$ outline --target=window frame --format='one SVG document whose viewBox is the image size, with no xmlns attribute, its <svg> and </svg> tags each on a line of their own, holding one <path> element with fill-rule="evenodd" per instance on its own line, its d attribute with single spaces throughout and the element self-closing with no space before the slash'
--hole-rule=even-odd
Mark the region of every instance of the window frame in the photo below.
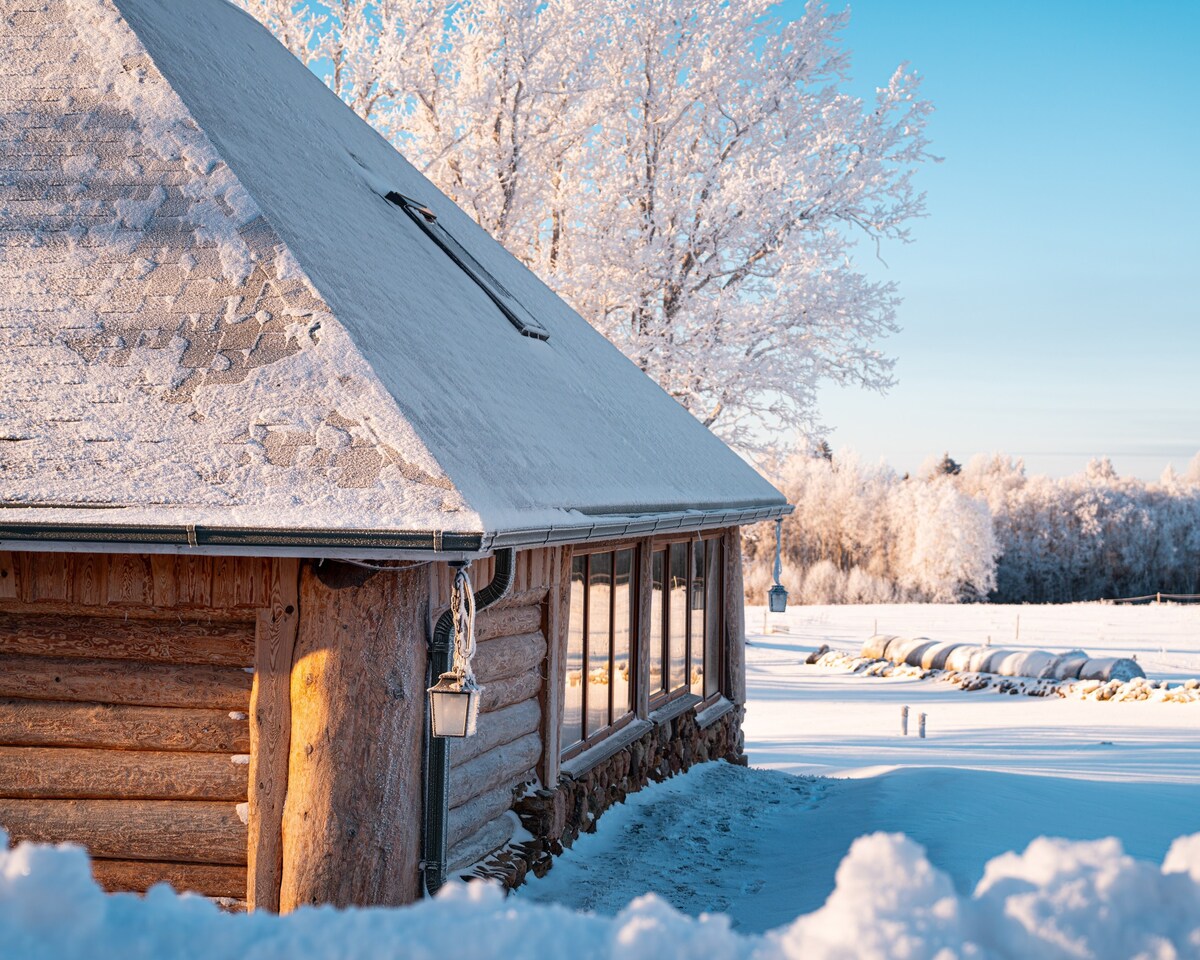
<svg viewBox="0 0 1200 960">
<path fill-rule="evenodd" d="M 640 663 L 639 620 L 641 558 L 638 540 L 573 547 L 568 572 L 568 605 L 571 599 L 569 586 L 574 576 L 574 560 L 587 557 L 584 570 L 584 606 L 581 631 L 583 641 L 580 714 L 581 739 L 560 750 L 561 760 L 566 761 L 582 753 L 613 735 L 638 718 Z M 591 631 L 591 556 L 609 554 L 613 559 L 613 577 L 615 581 L 616 555 L 624 550 L 631 553 L 629 621 L 629 709 L 615 719 L 615 684 L 612 680 L 616 670 L 616 651 L 614 641 L 616 630 L 616 590 L 610 585 L 608 611 L 608 660 L 610 681 L 608 685 L 608 723 L 593 733 L 588 733 L 588 683 Z M 564 656 L 563 682 L 564 686 L 564 718 L 560 723 L 560 732 L 565 723 L 565 707 L 568 658 Z M 569 655 L 570 633 L 570 610 L 565 619 L 567 633 L 563 652 Z"/>
<path fill-rule="evenodd" d="M 705 677 L 708 672 L 706 636 L 711 618 L 716 617 L 717 642 L 715 651 L 716 685 L 715 692 L 706 696 L 702 692 L 697 709 L 702 709 L 719 701 L 727 688 L 726 654 L 728 641 L 724 613 L 724 579 L 725 575 L 724 530 L 713 533 L 704 532 L 653 538 L 649 544 L 649 561 L 652 572 L 656 552 L 664 550 L 664 592 L 661 612 L 662 620 L 660 637 L 663 686 L 649 690 L 649 710 L 654 711 L 687 696 L 696 696 L 691 690 L 691 675 L 694 647 L 692 606 L 695 543 L 705 541 L 705 628 L 699 641 L 702 646 L 701 657 Z M 669 572 L 672 547 L 686 544 L 685 563 L 687 582 L 684 592 L 686 598 L 684 658 L 685 678 L 682 685 L 672 688 L 670 678 L 671 606 L 669 596 Z M 648 622 L 645 647 L 648 660 L 653 656 L 653 624 Z M 716 558 L 709 561 L 708 552 L 715 545 Z M 718 601 L 716 611 L 710 601 L 715 597 Z"/>
<path fill-rule="evenodd" d="M 564 763 L 597 746 L 634 721 L 649 719 L 651 714 L 687 697 L 693 698 L 697 712 L 719 703 L 727 695 L 729 640 L 725 605 L 726 527 L 698 532 L 573 545 L 566 569 L 568 580 L 564 587 L 566 606 L 562 619 L 563 668 L 561 675 L 563 711 L 558 721 L 560 738 L 565 730 L 565 718 L 572 593 L 576 558 L 612 554 L 614 565 L 617 552 L 629 550 L 632 555 L 630 606 L 630 710 L 622 716 L 613 720 L 614 684 L 609 685 L 609 724 L 589 735 L 587 730 L 588 686 L 585 679 L 580 704 L 580 740 L 559 749 L 560 761 Z M 670 689 L 670 639 L 669 551 L 673 545 L 684 545 L 687 576 L 685 588 L 684 683 Z M 653 635 L 653 566 L 656 553 L 661 550 L 666 564 L 659 641 L 666 682 L 658 691 L 650 688 Z M 704 627 L 699 637 L 693 637 L 694 612 L 692 608 L 695 543 L 705 542 L 704 597 Z M 584 565 L 584 608 L 580 628 L 583 636 L 582 665 L 586 679 L 590 654 L 591 560 Z M 692 694 L 692 656 L 698 642 L 705 681 L 712 673 L 715 683 L 711 689 L 703 680 L 700 695 Z M 614 648 L 616 591 L 609 590 L 609 671 L 615 671 L 616 653 Z M 709 631 L 714 631 L 713 663 L 709 663 Z M 714 690 L 705 696 L 704 689 Z"/>
</svg>

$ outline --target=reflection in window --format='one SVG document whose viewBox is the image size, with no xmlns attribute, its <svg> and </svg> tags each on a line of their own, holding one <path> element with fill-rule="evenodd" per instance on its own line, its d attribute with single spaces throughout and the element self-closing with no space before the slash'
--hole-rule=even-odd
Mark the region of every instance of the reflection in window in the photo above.
<svg viewBox="0 0 1200 960">
<path fill-rule="evenodd" d="M 631 694 L 633 689 L 632 630 L 635 612 L 632 592 L 633 550 L 618 550 L 615 555 L 612 651 L 613 655 L 612 713 L 614 719 L 630 711 L 633 706 Z"/>
<path fill-rule="evenodd" d="M 690 668 L 689 685 L 692 693 L 703 696 L 705 667 L 704 658 L 704 647 L 706 594 L 705 541 L 697 541 L 692 546 L 692 576 L 689 590 L 691 619 L 690 628 Z"/>
<path fill-rule="evenodd" d="M 665 550 L 660 549 L 653 552 L 652 556 L 651 585 L 649 689 L 650 698 L 653 698 L 667 689 L 666 678 L 664 671 L 664 645 L 666 634 L 664 627 L 664 602 Z"/>
<path fill-rule="evenodd" d="M 689 692 L 706 699 L 720 694 L 720 647 L 722 634 L 721 609 L 721 542 L 719 538 L 707 538 L 689 542 L 673 543 L 655 550 L 652 555 L 650 621 L 650 701 L 655 702 Z M 667 666 L 664 677 L 662 665 L 665 661 Z"/>
<path fill-rule="evenodd" d="M 574 556 L 572 562 L 566 680 L 561 741 L 564 750 L 581 749 L 628 716 L 633 709 L 634 667 L 632 655 L 636 606 L 634 591 L 634 550 L 623 550 Z"/>
<path fill-rule="evenodd" d="M 574 557 L 572 564 L 570 591 L 570 609 L 568 635 L 562 740 L 564 746 L 572 745 L 582 739 L 582 731 L 584 683 L 583 658 L 584 642 L 586 557 Z"/>
<path fill-rule="evenodd" d="M 721 693 L 724 626 L 723 619 L 723 555 L 719 536 L 655 545 L 647 553 L 649 570 L 638 573 L 637 548 L 629 546 L 572 556 L 565 687 L 561 744 L 565 754 L 574 756 L 626 724 L 636 709 L 639 675 L 648 678 L 647 699 L 652 710 L 689 693 L 710 702 Z M 648 615 L 643 636 L 638 633 L 642 609 Z"/>
<path fill-rule="evenodd" d="M 586 696 L 586 735 L 590 736 L 609 724 L 611 687 L 610 652 L 612 564 L 612 553 L 590 555 L 588 611 L 588 680 Z"/>
<path fill-rule="evenodd" d="M 687 684 L 686 672 L 687 662 L 687 610 L 688 606 L 687 591 L 688 566 L 687 562 L 688 544 L 683 543 L 670 545 L 669 629 L 670 643 L 670 689 L 674 690 Z"/>
<path fill-rule="evenodd" d="M 706 623 L 704 637 L 704 658 L 705 666 L 703 695 L 706 699 L 717 695 L 720 691 L 721 665 L 720 661 L 721 615 L 723 598 L 721 594 L 722 586 L 721 574 L 723 557 L 721 540 L 713 539 L 708 541 L 707 567 L 708 571 L 707 583 L 708 601 L 706 607 Z"/>
</svg>

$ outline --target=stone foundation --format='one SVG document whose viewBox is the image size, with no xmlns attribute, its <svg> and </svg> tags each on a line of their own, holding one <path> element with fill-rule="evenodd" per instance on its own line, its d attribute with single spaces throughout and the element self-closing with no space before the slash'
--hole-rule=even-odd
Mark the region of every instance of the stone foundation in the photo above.
<svg viewBox="0 0 1200 960">
<path fill-rule="evenodd" d="M 562 775 L 555 789 L 540 789 L 517 800 L 513 808 L 533 840 L 507 846 L 472 869 L 470 876 L 500 880 L 508 890 L 520 886 L 530 873 L 540 878 L 552 868 L 553 858 L 571 846 L 580 833 L 592 833 L 605 810 L 652 782 L 660 782 L 704 761 L 723 759 L 741 765 L 746 765 L 741 732 L 742 707 L 735 707 L 705 727 L 698 726 L 696 711 L 689 709 L 675 717 L 658 722 L 642 736 L 577 776 Z"/>
</svg>

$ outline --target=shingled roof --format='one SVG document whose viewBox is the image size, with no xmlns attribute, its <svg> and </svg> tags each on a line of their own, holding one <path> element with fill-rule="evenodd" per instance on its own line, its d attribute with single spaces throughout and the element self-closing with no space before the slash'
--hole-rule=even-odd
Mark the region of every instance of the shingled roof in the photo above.
<svg viewBox="0 0 1200 960">
<path fill-rule="evenodd" d="M 472 549 L 775 516 L 786 507 L 779 494 L 487 235 L 245 13 L 222 0 L 12 0 L 0 23 L 0 536 L 229 544 L 299 544 Z M 465 269 L 395 202 L 400 196 L 418 200 L 475 263 Z M 524 336 L 467 270 L 475 270 L 519 305 L 549 338 Z"/>
</svg>

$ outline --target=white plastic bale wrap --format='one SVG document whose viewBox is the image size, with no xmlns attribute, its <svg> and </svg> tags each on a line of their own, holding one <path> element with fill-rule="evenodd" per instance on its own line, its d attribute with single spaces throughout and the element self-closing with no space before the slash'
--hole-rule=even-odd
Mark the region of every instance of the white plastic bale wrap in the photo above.
<svg viewBox="0 0 1200 960">
<path fill-rule="evenodd" d="M 959 672 L 988 673 L 1006 676 L 1061 680 L 1116 680 L 1124 682 L 1146 676 L 1137 662 L 1129 658 L 1090 658 L 1085 651 L 1077 649 L 1061 653 L 1039 650 L 1019 650 L 950 642 L 935 642 L 926 637 L 904 638 L 891 635 L 875 635 L 864 643 L 861 656 L 876 659 L 885 659 L 925 669 L 945 669 Z"/>
</svg>

